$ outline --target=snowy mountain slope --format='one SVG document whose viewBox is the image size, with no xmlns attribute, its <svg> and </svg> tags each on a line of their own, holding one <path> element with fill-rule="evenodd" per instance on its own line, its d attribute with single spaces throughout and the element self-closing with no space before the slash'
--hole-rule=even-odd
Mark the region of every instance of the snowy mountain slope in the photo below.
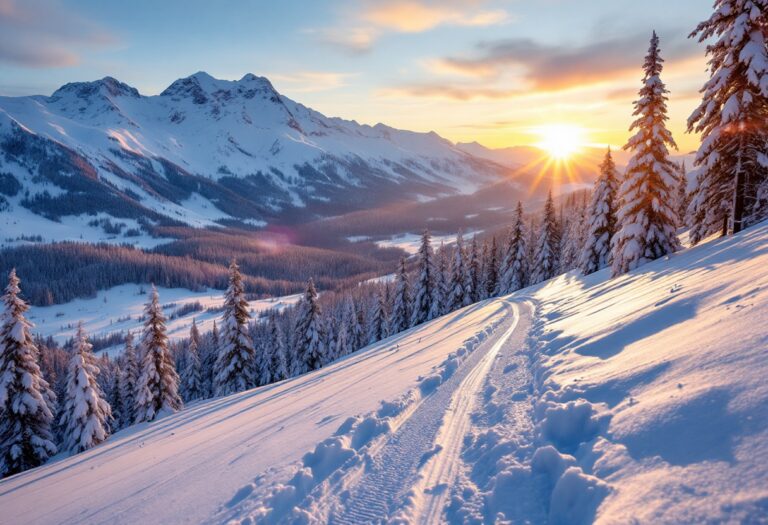
<svg viewBox="0 0 768 525">
<path fill-rule="evenodd" d="M 271 386 L 195 405 L 155 423 L 125 430 L 97 448 L 0 481 L 0 507 L 12 522 L 49 523 L 207 522 L 212 523 L 330 522 L 357 523 L 390 518 L 398 522 L 477 523 L 499 521 L 542 523 L 638 523 L 765 522 L 768 497 L 768 358 L 768 223 L 727 239 L 715 240 L 613 280 L 603 271 L 585 278 L 571 273 L 513 295 L 475 305 L 386 340 L 315 373 Z"/>
<path fill-rule="evenodd" d="M 496 302 L 469 308 L 431 323 L 428 330 L 411 330 L 395 336 L 317 372 L 263 388 L 194 405 L 177 414 L 148 425 L 133 427 L 113 436 L 103 445 L 78 456 L 55 461 L 43 467 L 0 482 L 0 504 L 4 518 L 14 523 L 172 523 L 205 521 L 246 499 L 255 488 L 250 484 L 258 477 L 260 486 L 266 486 L 266 480 L 284 480 L 291 465 L 319 442 L 332 436 L 348 417 L 380 409 L 394 412 L 399 404 L 380 405 L 380 401 L 398 401 L 405 392 L 418 388 L 420 376 L 432 376 L 449 355 L 507 316 L 508 306 Z M 45 505 L 29 504 L 44 494 Z"/>
<path fill-rule="evenodd" d="M 137 90 L 110 77 L 97 81 L 66 84 L 48 97 L 0 97 L 0 171 L 8 181 L 0 185 L 2 215 L 23 206 L 48 219 L 101 211 L 115 217 L 153 221 L 173 219 L 199 228 L 228 218 L 263 224 L 264 220 L 323 216 L 404 199 L 426 199 L 444 195 L 470 192 L 499 179 L 506 168 L 462 151 L 434 133 L 420 133 L 398 130 L 379 124 L 372 127 L 325 116 L 277 93 L 268 79 L 248 74 L 238 81 L 219 80 L 201 72 L 174 82 L 158 96 L 142 96 Z"/>
</svg>

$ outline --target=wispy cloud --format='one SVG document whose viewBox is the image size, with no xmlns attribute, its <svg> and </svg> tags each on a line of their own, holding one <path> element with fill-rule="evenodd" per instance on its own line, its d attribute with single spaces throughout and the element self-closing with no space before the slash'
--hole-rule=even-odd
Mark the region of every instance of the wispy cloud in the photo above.
<svg viewBox="0 0 768 525">
<path fill-rule="evenodd" d="M 427 83 L 423 84 L 416 84 L 406 85 L 382 89 L 378 91 L 378 95 L 384 98 L 418 97 L 439 98 L 451 100 L 465 101 L 476 99 L 506 99 L 523 93 L 523 91 L 471 85 L 448 85 L 437 83 Z"/>
<path fill-rule="evenodd" d="M 285 74 L 279 73 L 267 74 L 270 79 L 280 86 L 284 86 L 286 90 L 296 93 L 302 93 L 324 91 L 339 88 L 345 85 L 348 78 L 355 76 L 355 74 L 351 73 L 321 72 L 317 71 L 300 71 L 295 73 Z"/>
<path fill-rule="evenodd" d="M 448 57 L 438 62 L 444 70 L 476 77 L 497 77 L 514 67 L 522 68 L 522 79 L 527 87 L 546 90 L 554 90 L 594 83 L 623 76 L 628 72 L 637 70 L 648 43 L 649 36 L 645 32 L 596 41 L 583 45 L 554 45 L 542 44 L 530 39 L 507 39 L 479 43 L 473 57 Z M 665 57 L 673 59 L 684 58 L 698 52 L 695 44 L 679 39 L 665 44 Z"/>
<path fill-rule="evenodd" d="M 484 26 L 500 24 L 509 20 L 508 12 L 499 9 L 487 10 L 478 10 L 474 3 L 436 2 L 430 2 L 411 0 L 394 0 L 392 1 L 380 1 L 368 4 L 361 14 L 362 19 L 380 28 L 401 32 L 423 32 L 442 25 L 473 26 Z"/>
<path fill-rule="evenodd" d="M 346 28 L 332 28 L 310 29 L 305 31 L 305 33 L 315 36 L 320 42 L 342 50 L 353 55 L 360 55 L 365 54 L 371 51 L 375 40 L 379 37 L 380 32 L 374 28 L 368 27 L 348 27 Z"/>
<path fill-rule="evenodd" d="M 476 99 L 501 99 L 573 89 L 581 89 L 595 84 L 611 82 L 614 86 L 608 97 L 613 99 L 630 97 L 637 92 L 636 87 L 622 84 L 637 76 L 650 35 L 637 33 L 604 39 L 582 45 L 544 44 L 531 39 L 507 39 L 479 42 L 471 53 L 461 56 L 448 57 L 425 62 L 424 67 L 433 75 L 444 75 L 446 80 L 395 86 L 380 92 L 385 96 L 437 97 L 462 101 Z M 680 38 L 663 43 L 662 53 L 669 60 L 684 61 L 700 54 L 695 43 Z M 681 31 L 670 31 L 671 34 L 686 34 Z"/>
<path fill-rule="evenodd" d="M 361 54 L 369 52 L 380 37 L 388 32 L 405 33 L 418 33 L 428 31 L 441 26 L 486 26 L 502 24 L 512 19 L 509 13 L 502 9 L 484 9 L 485 0 L 364 0 L 354 4 L 344 16 L 344 23 L 332 27 L 307 30 L 317 36 L 321 42 L 332 45 L 354 54 Z"/>
<path fill-rule="evenodd" d="M 53 0 L 0 0 L 0 61 L 23 67 L 63 67 L 75 65 L 79 62 L 81 52 L 86 49 L 101 48 L 115 43 L 116 37 L 87 20 L 62 7 Z"/>
</svg>

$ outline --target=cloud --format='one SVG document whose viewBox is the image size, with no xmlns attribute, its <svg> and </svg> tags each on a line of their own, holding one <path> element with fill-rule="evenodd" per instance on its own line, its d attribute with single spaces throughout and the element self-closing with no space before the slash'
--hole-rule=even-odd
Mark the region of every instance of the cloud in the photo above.
<svg viewBox="0 0 768 525">
<path fill-rule="evenodd" d="M 81 50 L 105 47 L 114 43 L 116 39 L 110 34 L 90 22 L 63 8 L 54 0 L 0 0 L 0 61 L 17 66 L 36 68 L 43 67 L 65 67 L 78 64 Z"/>
<path fill-rule="evenodd" d="M 495 25 L 505 22 L 510 18 L 505 10 L 484 10 L 476 11 L 476 5 L 463 5 L 447 2 L 433 3 L 411 0 L 397 0 L 390 1 L 370 3 L 362 14 L 362 19 L 378 27 L 398 32 L 423 32 L 442 25 L 473 26 L 482 26 Z"/>
<path fill-rule="evenodd" d="M 336 28 L 314 29 L 307 30 L 306 33 L 316 35 L 319 41 L 337 48 L 354 55 L 366 54 L 372 50 L 374 43 L 380 32 L 374 28 L 364 27 L 348 28 Z"/>
<path fill-rule="evenodd" d="M 579 85 L 592 84 L 619 77 L 639 69 L 642 57 L 648 45 L 649 34 L 635 34 L 606 39 L 579 46 L 542 44 L 530 39 L 508 39 L 478 43 L 477 48 L 478 53 L 472 57 L 449 57 L 440 61 L 440 68 L 464 75 L 487 78 L 500 76 L 511 67 L 522 67 L 522 79 L 528 87 L 543 90 L 557 90 Z M 673 40 L 668 43 L 665 51 L 663 42 L 662 53 L 669 59 L 686 58 L 699 51 L 695 45 L 684 40 Z"/>
<path fill-rule="evenodd" d="M 453 26 L 476 27 L 502 24 L 512 19 L 509 13 L 501 9 L 482 9 L 487 0 L 359 0 L 339 16 L 345 21 L 338 26 L 316 29 L 310 29 L 306 32 L 317 36 L 321 42 L 341 49 L 351 54 L 363 54 L 371 51 L 375 43 L 380 37 L 389 32 L 404 33 L 420 33 L 442 26 Z"/>
<path fill-rule="evenodd" d="M 425 83 L 427 84 L 414 84 L 384 89 L 379 91 L 379 95 L 386 98 L 419 97 L 439 98 L 451 100 L 464 101 L 476 99 L 504 99 L 523 94 L 523 91 L 519 90 L 500 89 L 491 87 L 451 85 Z"/>
<path fill-rule="evenodd" d="M 350 73 L 321 72 L 315 71 L 301 71 L 296 73 L 286 74 L 275 73 L 266 75 L 272 80 L 284 86 L 288 90 L 295 93 L 303 93 L 329 90 L 338 88 L 346 85 L 346 79 L 355 75 Z"/>
</svg>

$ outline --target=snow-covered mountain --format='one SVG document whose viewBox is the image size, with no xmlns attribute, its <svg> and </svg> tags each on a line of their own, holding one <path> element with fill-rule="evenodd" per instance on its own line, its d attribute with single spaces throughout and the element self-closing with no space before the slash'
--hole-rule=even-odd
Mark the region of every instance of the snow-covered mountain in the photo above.
<svg viewBox="0 0 768 525">
<path fill-rule="evenodd" d="M 325 116 L 278 93 L 267 79 L 250 74 L 237 81 L 218 80 L 202 72 L 174 82 L 158 96 L 142 96 L 136 89 L 113 78 L 66 84 L 50 96 L 0 97 L 0 209 L 5 216 L 0 223 L 11 237 L 42 216 L 65 223 L 84 213 L 128 220 L 127 227 L 172 219 L 197 227 L 234 219 L 256 225 L 275 220 L 292 222 L 405 200 L 424 199 L 471 192 L 496 181 L 507 169 L 489 160 L 473 156 L 434 133 L 420 133 L 398 130 L 379 124 L 372 126 Z M 46 226 L 32 229 L 45 235 Z"/>
</svg>

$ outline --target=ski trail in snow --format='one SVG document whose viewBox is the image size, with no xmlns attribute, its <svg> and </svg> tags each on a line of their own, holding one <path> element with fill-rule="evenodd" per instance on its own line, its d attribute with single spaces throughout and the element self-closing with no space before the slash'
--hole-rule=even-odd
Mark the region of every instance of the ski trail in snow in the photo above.
<svg viewBox="0 0 768 525">
<path fill-rule="evenodd" d="M 499 352 L 517 328 L 520 318 L 519 309 L 516 304 L 512 304 L 514 321 L 504 334 L 482 358 L 478 364 L 469 372 L 457 389 L 446 412 L 433 449 L 437 452 L 426 463 L 422 470 L 422 475 L 414 487 L 414 496 L 417 502 L 413 519 L 414 523 L 432 524 L 441 522 L 444 509 L 459 468 L 462 463 L 461 454 L 465 437 L 472 423 L 471 416 L 487 375 Z"/>
<path fill-rule="evenodd" d="M 459 461 L 462 439 L 468 425 L 472 404 L 465 402 L 474 398 L 483 384 L 483 380 L 500 348 L 514 331 L 519 317 L 517 306 L 510 303 L 513 314 L 511 324 L 501 337 L 493 338 L 473 353 L 461 367 L 432 394 L 423 400 L 417 408 L 369 458 L 365 470 L 347 479 L 347 488 L 333 498 L 337 500 L 328 517 L 328 523 L 342 525 L 386 522 L 389 516 L 402 508 L 405 501 L 411 497 L 413 485 L 418 482 L 419 471 L 435 456 L 445 456 L 450 453 L 454 464 Z M 442 451 L 436 445 L 445 417 L 452 421 L 447 426 L 460 422 L 465 427 L 454 433 L 456 442 L 448 444 L 450 452 Z M 453 401 L 458 397 L 465 401 Z"/>
</svg>

